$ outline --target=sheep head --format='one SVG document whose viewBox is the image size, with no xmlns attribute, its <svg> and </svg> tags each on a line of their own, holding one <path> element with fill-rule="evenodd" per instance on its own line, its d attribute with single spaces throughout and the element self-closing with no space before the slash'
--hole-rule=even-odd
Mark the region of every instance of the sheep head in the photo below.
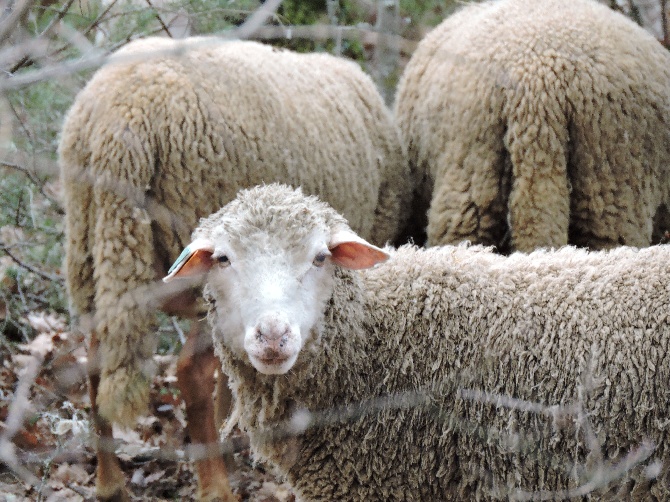
<svg viewBox="0 0 670 502">
<path fill-rule="evenodd" d="M 387 253 L 367 242 L 352 231 L 343 217 L 325 203 L 284 185 L 273 184 L 242 191 L 237 198 L 218 212 L 203 220 L 193 234 L 193 240 L 179 257 L 164 280 L 206 274 L 206 289 L 215 302 L 217 329 L 225 342 L 237 357 L 248 360 L 262 374 L 284 374 L 292 368 L 310 334 L 322 326 L 325 307 L 333 292 L 334 268 L 361 269 L 368 268 L 389 258 Z"/>
</svg>

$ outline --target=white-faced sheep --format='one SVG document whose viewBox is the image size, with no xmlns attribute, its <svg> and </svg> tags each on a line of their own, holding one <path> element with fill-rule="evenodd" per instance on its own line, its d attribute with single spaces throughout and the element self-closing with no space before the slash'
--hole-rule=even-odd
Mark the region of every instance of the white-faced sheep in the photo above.
<svg viewBox="0 0 670 502">
<path fill-rule="evenodd" d="M 232 419 L 249 433 L 255 457 L 272 462 L 305 500 L 482 500 L 506 498 L 579 496 L 585 494 L 618 500 L 666 500 L 670 495 L 670 460 L 668 414 L 670 407 L 670 316 L 670 246 L 657 246 L 640 250 L 623 246 L 610 251 L 589 251 L 572 247 L 504 257 L 483 246 L 446 246 L 422 250 L 408 245 L 396 250 L 375 248 L 350 230 L 344 218 L 326 204 L 289 187 L 274 184 L 242 191 L 235 200 L 199 224 L 191 243 L 165 280 L 205 274 L 215 348 L 229 377 L 235 401 Z"/>
<path fill-rule="evenodd" d="M 670 192 L 670 54 L 657 40 L 626 17 L 590 0 L 503 0 L 467 6 L 444 21 L 421 41 L 400 80 L 394 111 L 413 167 L 425 177 L 418 185 L 419 217 L 426 218 L 429 245 L 456 243 L 464 240 L 498 247 L 501 251 L 524 250 L 569 244 L 599 249 L 620 245 L 645 246 L 658 240 L 659 232 L 651 233 L 656 211 L 667 211 Z"/>
<path fill-rule="evenodd" d="M 59 152 L 66 206 L 67 256 L 67 283 L 73 311 L 83 318 L 91 317 L 91 393 L 99 433 L 106 438 L 111 435 L 110 421 L 129 425 L 147 406 L 156 337 L 148 335 L 154 326 L 156 309 L 194 319 L 192 331 L 179 359 L 178 379 L 189 417 L 195 413 L 202 418 L 188 428 L 194 444 L 219 440 L 212 418 L 212 376 L 218 363 L 211 347 L 211 336 L 199 337 L 199 307 L 193 289 L 157 290 L 149 285 L 162 276 L 189 239 L 198 221 L 232 199 L 240 188 L 272 181 L 291 183 L 323 197 L 340 210 L 364 236 L 379 244 L 394 238 L 406 213 L 402 208 L 409 197 L 407 167 L 390 111 L 386 108 L 371 79 L 354 63 L 325 54 L 299 54 L 256 43 L 202 38 L 179 41 L 159 38 L 136 41 L 116 53 L 115 60 L 98 71 L 78 96 L 65 121 Z M 230 496 L 221 459 L 205 459 L 198 465 L 202 498 Z M 126 482 L 111 453 L 99 449 L 98 496 L 110 498 L 122 492 Z"/>
</svg>

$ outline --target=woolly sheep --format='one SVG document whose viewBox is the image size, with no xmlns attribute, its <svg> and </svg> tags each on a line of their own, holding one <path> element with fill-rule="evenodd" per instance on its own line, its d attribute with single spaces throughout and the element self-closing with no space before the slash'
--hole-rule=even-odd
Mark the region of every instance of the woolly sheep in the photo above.
<svg viewBox="0 0 670 502">
<path fill-rule="evenodd" d="M 67 244 L 67 282 L 73 310 L 84 321 L 94 313 L 91 346 L 91 395 L 100 435 L 111 436 L 109 421 L 128 425 L 146 409 L 152 372 L 151 360 L 156 344 L 155 337 L 146 335 L 155 325 L 155 308 L 199 320 L 197 298 L 189 289 L 162 291 L 149 286 L 162 276 L 188 240 L 198 221 L 232 199 L 239 188 L 277 180 L 302 186 L 309 193 L 318 193 L 345 214 L 356 230 L 381 245 L 398 233 L 406 213 L 408 168 L 391 115 L 371 81 L 356 64 L 325 54 L 302 55 L 256 43 L 195 37 L 181 41 L 158 38 L 135 41 L 116 53 L 114 61 L 98 71 L 78 96 L 64 123 L 59 154 L 65 193 Z M 189 416 L 195 413 L 204 418 L 188 429 L 194 444 L 219 438 L 210 416 L 212 388 L 204 380 L 219 365 L 211 348 L 211 336 L 199 340 L 197 325 L 179 359 L 178 378 Z M 106 452 L 106 461 L 99 460 L 98 495 L 111 497 L 126 485 L 121 472 Z M 213 496 L 230 497 L 227 487 L 213 489 Z"/>
<path fill-rule="evenodd" d="M 236 399 L 231 419 L 249 433 L 255 458 L 271 461 L 305 500 L 479 500 L 534 495 L 545 497 L 575 496 L 591 490 L 600 497 L 618 500 L 666 500 L 670 494 L 668 410 L 670 406 L 670 318 L 666 312 L 670 299 L 670 246 L 639 249 L 624 247 L 598 252 L 569 247 L 504 257 L 480 246 L 449 246 L 420 249 L 407 245 L 396 250 L 373 247 L 349 229 L 344 218 L 326 204 L 289 187 L 275 184 L 242 191 L 235 200 L 199 224 L 188 247 L 164 280 L 205 275 L 215 347 Z"/>
<path fill-rule="evenodd" d="M 418 216 L 427 221 L 428 245 L 456 243 L 464 240 L 498 247 L 503 252 L 569 244 L 599 249 L 620 245 L 645 246 L 651 244 L 654 215 L 659 208 L 667 212 L 670 188 L 670 54 L 651 35 L 624 16 L 590 0 L 502 0 L 467 6 L 444 21 L 422 40 L 399 81 L 395 113 L 413 168 L 425 177 L 417 183 Z"/>
</svg>

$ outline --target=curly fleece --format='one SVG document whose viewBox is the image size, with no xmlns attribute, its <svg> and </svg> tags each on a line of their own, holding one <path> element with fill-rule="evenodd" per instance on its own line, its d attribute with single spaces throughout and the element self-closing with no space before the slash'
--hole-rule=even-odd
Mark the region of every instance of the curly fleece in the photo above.
<svg viewBox="0 0 670 502">
<path fill-rule="evenodd" d="M 395 111 L 412 168 L 425 176 L 418 184 L 419 217 L 427 218 L 428 243 L 432 245 L 469 241 L 507 249 L 529 251 L 538 247 L 571 244 L 599 249 L 621 245 L 646 246 L 663 234 L 652 227 L 657 210 L 667 212 L 670 189 L 670 53 L 648 33 L 626 17 L 590 0 L 503 0 L 467 6 L 441 23 L 420 42 L 399 83 Z"/>
<path fill-rule="evenodd" d="M 391 259 L 373 269 L 356 272 L 336 268 L 334 291 L 322 319 L 290 372 L 282 376 L 261 374 L 225 344 L 217 327 L 216 292 L 207 285 L 215 346 L 236 398 L 233 419 L 249 434 L 256 459 L 270 461 L 293 485 L 304 500 L 342 501 L 523 499 L 529 494 L 558 499 L 585 493 L 597 500 L 666 500 L 670 495 L 670 385 L 670 318 L 666 312 L 670 299 L 670 245 L 638 249 L 626 247 L 594 252 L 572 247 L 504 257 L 487 248 L 461 245 L 418 249 L 409 245 L 392 252 Z M 297 202 L 289 190 L 280 198 L 274 186 L 242 193 L 238 203 L 225 207 L 215 218 L 235 223 L 235 234 L 244 239 L 244 224 L 259 231 L 258 208 L 270 200 L 274 217 L 264 225 L 278 250 L 284 242 L 296 243 L 309 229 L 341 225 L 329 209 L 307 198 Z M 227 238 L 211 219 L 193 235 L 218 239 Z M 294 215 L 281 225 L 277 212 Z M 288 199 L 283 209 L 276 200 Z"/>
<path fill-rule="evenodd" d="M 199 220 L 231 200 L 239 189 L 265 182 L 282 181 L 305 189 L 331 202 L 361 234 L 380 244 L 395 238 L 407 215 L 402 209 L 410 196 L 408 170 L 393 119 L 370 78 L 354 63 L 325 54 L 302 55 L 252 42 L 224 41 L 214 38 L 193 38 L 182 41 L 155 38 L 136 41 L 116 53 L 113 61 L 98 71 L 78 96 L 65 120 L 59 151 L 66 206 L 67 282 L 73 311 L 80 315 L 96 313 L 95 326 L 100 341 L 101 377 L 98 400 L 100 414 L 115 422 L 128 424 L 146 408 L 156 337 L 149 335 L 155 321 L 152 305 L 147 305 L 148 287 L 178 255 Z"/>
</svg>

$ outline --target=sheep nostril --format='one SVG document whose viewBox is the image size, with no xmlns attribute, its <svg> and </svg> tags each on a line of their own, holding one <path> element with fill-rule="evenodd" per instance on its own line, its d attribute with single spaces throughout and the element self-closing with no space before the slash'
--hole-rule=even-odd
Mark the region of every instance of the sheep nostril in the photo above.
<svg viewBox="0 0 670 502">
<path fill-rule="evenodd" d="M 262 341 L 266 338 L 265 337 L 263 334 L 263 333 L 260 328 L 256 328 L 255 333 L 256 338 L 258 341 Z"/>
<path fill-rule="evenodd" d="M 289 330 L 278 331 L 272 330 L 265 330 L 258 328 L 255 333 L 256 340 L 260 343 L 267 345 L 270 345 L 275 347 L 282 348 L 288 343 L 288 338 Z"/>
<path fill-rule="evenodd" d="M 262 343 L 269 343 L 281 347 L 288 343 L 288 339 L 291 333 L 291 327 L 286 323 L 277 323 L 261 322 L 256 327 L 254 332 L 256 340 Z"/>
</svg>

